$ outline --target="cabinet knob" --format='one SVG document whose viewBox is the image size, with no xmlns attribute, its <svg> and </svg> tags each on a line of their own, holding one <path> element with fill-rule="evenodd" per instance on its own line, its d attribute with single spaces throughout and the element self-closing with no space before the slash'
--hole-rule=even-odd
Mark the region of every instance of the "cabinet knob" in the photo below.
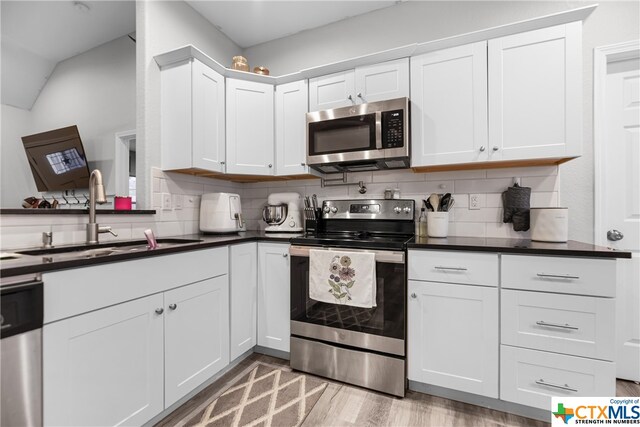
<svg viewBox="0 0 640 427">
<path fill-rule="evenodd" d="M 268 167 L 271 168 L 272 168 L 272 164 L 268 164 Z"/>
<path fill-rule="evenodd" d="M 479 149 L 480 152 L 484 152 L 486 149 L 486 147 L 485 146 L 481 146 Z"/>
<path fill-rule="evenodd" d="M 493 146 L 492 150 L 494 151 L 494 152 L 499 150 L 499 147 L 497 146 Z"/>
<path fill-rule="evenodd" d="M 363 98 L 362 93 L 359 92 L 357 95 L 357 97 L 362 99 Z"/>
<path fill-rule="evenodd" d="M 349 100 L 353 102 L 353 98 L 352 95 L 350 95 L 346 98 Z"/>
<path fill-rule="evenodd" d="M 220 164 L 223 165 L 225 164 L 225 161 L 221 161 Z"/>
<path fill-rule="evenodd" d="M 301 166 L 305 166 L 307 164 L 303 162 L 302 161 Z"/>
<path fill-rule="evenodd" d="M 164 311 L 164 309 L 162 308 L 156 308 L 155 311 L 156 314 L 161 315 Z"/>
<path fill-rule="evenodd" d="M 412 299 L 416 299 L 417 297 L 418 296 L 414 293 L 412 293 L 411 296 Z"/>
<path fill-rule="evenodd" d="M 170 304 L 169 307 L 171 310 L 175 310 L 177 308 L 177 304 L 173 303 L 174 304 Z"/>
<path fill-rule="evenodd" d="M 289 257 L 288 256 L 288 253 L 284 253 L 281 255 L 285 258 Z"/>
</svg>

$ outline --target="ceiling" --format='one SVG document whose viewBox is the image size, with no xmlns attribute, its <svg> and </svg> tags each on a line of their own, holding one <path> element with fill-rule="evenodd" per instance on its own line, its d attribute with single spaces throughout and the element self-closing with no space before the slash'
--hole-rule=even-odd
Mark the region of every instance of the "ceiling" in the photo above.
<svg viewBox="0 0 640 427">
<path fill-rule="evenodd" d="M 186 0 L 191 6 L 238 45 L 245 48 L 306 30 L 318 27 L 375 10 L 395 5 L 399 1 L 373 1 L 369 0 L 347 1 L 320 1 L 316 0 L 294 1 L 267 0 L 251 1 L 226 1 Z"/>
<path fill-rule="evenodd" d="M 76 5 L 75 1 L 13 1 L 1 0 L 0 5 L 1 11 L 2 103 L 30 110 L 57 63 L 135 31 L 135 1 L 87 1 L 83 3 L 88 9 Z"/>
</svg>

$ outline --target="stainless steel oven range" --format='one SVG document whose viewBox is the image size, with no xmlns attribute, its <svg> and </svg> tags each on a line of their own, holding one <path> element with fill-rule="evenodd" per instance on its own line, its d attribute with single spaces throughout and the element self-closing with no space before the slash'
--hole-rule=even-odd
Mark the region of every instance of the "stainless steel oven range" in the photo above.
<svg viewBox="0 0 640 427">
<path fill-rule="evenodd" d="M 406 242 L 413 237 L 415 201 L 411 200 L 324 200 L 322 226 L 316 234 L 291 239 L 291 368 L 399 396 L 404 396 L 406 383 Z M 367 251 L 375 254 L 376 308 L 362 308 L 340 304 L 333 304 L 314 300 L 309 297 L 309 253 L 311 249 L 334 250 L 348 252 Z"/>
</svg>

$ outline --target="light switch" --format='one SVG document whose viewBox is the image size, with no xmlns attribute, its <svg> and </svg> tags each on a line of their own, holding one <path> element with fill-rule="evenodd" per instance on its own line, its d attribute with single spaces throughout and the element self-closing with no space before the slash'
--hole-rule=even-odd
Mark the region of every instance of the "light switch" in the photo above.
<svg viewBox="0 0 640 427">
<path fill-rule="evenodd" d="M 170 193 L 162 193 L 162 209 L 165 210 L 171 210 L 172 208 L 172 197 Z"/>
<path fill-rule="evenodd" d="M 173 209 L 177 210 L 181 210 L 183 207 L 183 195 L 177 194 L 178 195 L 173 195 L 172 204 L 173 202 Z"/>
</svg>

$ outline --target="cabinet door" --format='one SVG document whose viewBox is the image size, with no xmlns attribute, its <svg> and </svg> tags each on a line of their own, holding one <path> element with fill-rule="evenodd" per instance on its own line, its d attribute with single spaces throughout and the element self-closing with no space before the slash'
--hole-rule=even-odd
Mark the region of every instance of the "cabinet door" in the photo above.
<svg viewBox="0 0 640 427">
<path fill-rule="evenodd" d="M 165 407 L 169 406 L 229 364 L 229 320 L 228 275 L 223 275 L 169 291 L 164 293 L 165 361 Z"/>
<path fill-rule="evenodd" d="M 355 70 L 349 70 L 344 72 L 313 78 L 309 80 L 309 111 L 317 111 L 355 105 Z"/>
<path fill-rule="evenodd" d="M 577 156 L 581 154 L 581 92 L 582 88 L 581 69 L 581 22 L 567 24 L 489 40 L 489 138 L 491 158 L 497 160 Z"/>
<path fill-rule="evenodd" d="M 256 345 L 257 323 L 257 246 L 255 242 L 230 246 L 230 307 L 231 312 L 230 339 L 230 360 L 232 361 L 247 351 L 251 350 Z"/>
<path fill-rule="evenodd" d="M 192 89 L 193 93 L 193 136 L 192 147 L 193 167 L 219 172 L 224 172 L 225 154 L 225 88 L 224 77 L 197 60 L 193 60 L 193 79 Z"/>
<path fill-rule="evenodd" d="M 498 290 L 494 288 L 442 283 L 409 281 L 408 326 L 408 379 L 419 382 L 494 398 L 498 398 L 498 354 L 499 350 L 498 331 Z"/>
<path fill-rule="evenodd" d="M 403 58 L 396 60 L 368 66 L 359 67 L 355 69 L 355 89 L 357 102 L 362 103 L 374 102 L 403 97 L 409 97 L 409 58 Z"/>
<path fill-rule="evenodd" d="M 290 332 L 290 277 L 289 244 L 258 243 L 258 345 L 264 347 L 282 351 L 289 352 Z"/>
<path fill-rule="evenodd" d="M 163 299 L 161 293 L 46 325 L 43 329 L 43 379 L 44 425 L 59 426 L 86 426 L 141 425 L 163 410 L 163 316 L 154 311 L 163 307 Z"/>
<path fill-rule="evenodd" d="M 412 166 L 424 166 L 475 162 L 487 160 L 487 62 L 486 41 L 428 53 L 411 58 L 412 137 Z"/>
<path fill-rule="evenodd" d="M 276 175 L 290 175 L 303 174 L 309 172 L 306 163 L 306 113 L 308 109 L 308 85 L 306 80 L 276 86 L 275 98 L 276 143 Z"/>
<path fill-rule="evenodd" d="M 274 87 L 269 84 L 231 79 L 227 79 L 227 158 L 226 173 L 237 174 L 274 175 Z"/>
</svg>

